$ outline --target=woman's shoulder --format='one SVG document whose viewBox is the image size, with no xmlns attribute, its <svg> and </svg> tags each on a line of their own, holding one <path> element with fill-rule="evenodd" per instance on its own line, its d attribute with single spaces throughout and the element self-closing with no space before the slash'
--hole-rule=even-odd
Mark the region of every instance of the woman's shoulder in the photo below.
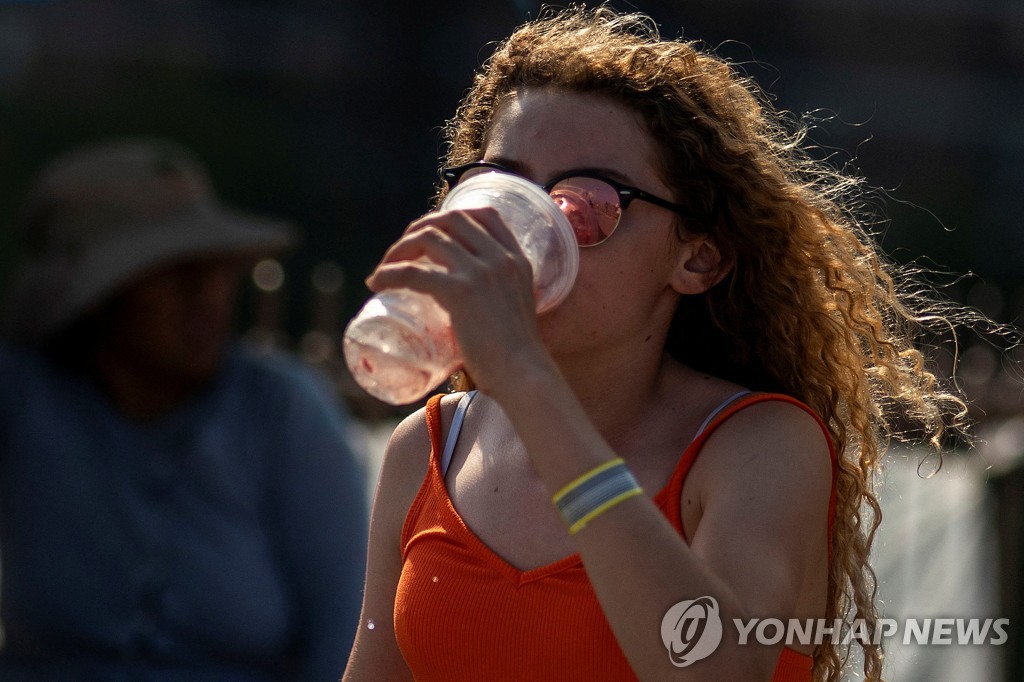
<svg viewBox="0 0 1024 682">
<path fill-rule="evenodd" d="M 407 510 L 422 484 L 427 472 L 433 445 L 433 438 L 443 441 L 443 437 L 451 423 L 461 394 L 451 394 L 432 399 L 429 403 L 405 417 L 395 428 L 386 446 L 378 486 L 377 498 L 384 491 L 397 507 Z"/>
<path fill-rule="evenodd" d="M 463 393 L 434 396 L 422 407 L 402 419 L 396 427 L 388 443 L 386 455 L 405 460 L 423 458 L 425 462 L 432 446 L 432 434 L 437 437 L 444 437 L 453 419 L 457 405 Z"/>
<path fill-rule="evenodd" d="M 826 427 L 819 416 L 806 404 L 788 395 L 777 393 L 745 392 L 738 395 L 725 406 L 719 421 L 715 424 L 711 437 L 749 445 L 760 443 L 764 446 L 776 440 L 789 445 L 827 445 L 829 436 Z"/>
<path fill-rule="evenodd" d="M 721 425 L 720 430 L 738 439 L 763 438 L 775 438 L 790 444 L 820 445 L 829 443 L 829 434 L 826 426 L 819 415 L 810 407 L 801 401 L 788 395 L 777 393 L 750 392 L 739 396 L 734 403 L 735 409 Z"/>
<path fill-rule="evenodd" d="M 799 403 L 787 398 L 770 399 L 762 395 L 758 401 L 751 397 L 721 415 L 701 446 L 680 495 L 680 509 L 686 534 L 695 543 L 701 535 L 705 544 L 713 537 L 719 552 L 753 553 L 760 556 L 803 556 L 829 526 L 834 485 L 834 462 L 828 438 L 816 417 Z"/>
<path fill-rule="evenodd" d="M 774 478 L 797 479 L 808 485 L 830 482 L 834 452 L 825 424 L 808 406 L 790 397 L 779 394 L 763 394 L 753 393 L 737 400 L 707 437 L 700 460 L 707 482 L 713 485 L 734 483 L 740 478 L 769 474 Z"/>
</svg>

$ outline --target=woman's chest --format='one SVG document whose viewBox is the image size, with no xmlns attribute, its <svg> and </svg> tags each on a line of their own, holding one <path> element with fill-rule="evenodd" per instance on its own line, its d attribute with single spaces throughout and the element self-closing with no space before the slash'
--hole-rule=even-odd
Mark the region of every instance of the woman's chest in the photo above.
<svg viewBox="0 0 1024 682">
<path fill-rule="evenodd" d="M 547 488 L 529 464 L 512 452 L 501 462 L 471 451 L 460 467 L 447 475 L 446 486 L 454 508 L 470 531 L 495 554 L 519 571 L 525 571 L 552 563 L 576 552 L 565 526 L 553 505 Z"/>
<path fill-rule="evenodd" d="M 454 463 L 446 478 L 445 485 L 454 508 L 467 528 L 486 546 L 511 566 L 523 571 L 553 563 L 576 552 L 573 541 L 551 500 L 552 493 L 536 472 L 525 452 L 512 450 L 500 456 L 474 448 Z M 678 456 L 666 455 L 650 456 L 647 461 L 632 463 L 631 468 L 648 497 L 663 497 L 678 463 Z M 673 500 L 658 499 L 666 505 L 680 505 L 679 497 Z M 689 521 L 687 510 L 684 505 L 684 521 Z"/>
</svg>

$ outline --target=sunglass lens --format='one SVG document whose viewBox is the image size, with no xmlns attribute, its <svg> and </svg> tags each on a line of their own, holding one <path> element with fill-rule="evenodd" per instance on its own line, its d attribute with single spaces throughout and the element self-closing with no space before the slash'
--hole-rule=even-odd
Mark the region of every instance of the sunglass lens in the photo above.
<svg viewBox="0 0 1024 682">
<path fill-rule="evenodd" d="M 621 209 L 618 194 L 613 187 L 600 180 L 584 177 L 573 177 L 559 182 L 550 190 L 550 195 L 569 220 L 580 246 L 591 246 L 599 244 L 609 237 L 618 225 Z"/>
</svg>

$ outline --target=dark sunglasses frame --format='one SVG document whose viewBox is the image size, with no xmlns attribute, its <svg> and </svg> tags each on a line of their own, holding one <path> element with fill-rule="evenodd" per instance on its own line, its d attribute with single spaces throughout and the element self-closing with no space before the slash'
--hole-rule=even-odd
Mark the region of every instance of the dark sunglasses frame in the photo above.
<svg viewBox="0 0 1024 682">
<path fill-rule="evenodd" d="M 641 200 L 658 206 L 674 212 L 687 218 L 687 212 L 685 207 L 658 197 L 636 187 L 627 185 L 607 177 L 600 173 L 586 170 L 577 170 L 560 175 L 540 186 L 548 193 L 560 182 L 575 177 L 584 177 L 604 182 L 613 188 L 618 195 L 622 211 L 625 211 L 633 200 Z M 522 177 L 521 174 L 499 164 L 483 161 L 475 161 L 460 166 L 442 169 L 442 177 L 447 183 L 450 188 L 454 187 L 465 173 L 476 168 L 485 168 Z"/>
</svg>

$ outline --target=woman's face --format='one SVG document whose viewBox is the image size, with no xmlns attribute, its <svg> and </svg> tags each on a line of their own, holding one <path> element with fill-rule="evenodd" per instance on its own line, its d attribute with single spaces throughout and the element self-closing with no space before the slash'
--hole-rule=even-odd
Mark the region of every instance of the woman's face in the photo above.
<svg viewBox="0 0 1024 682">
<path fill-rule="evenodd" d="M 634 201 L 623 213 L 619 226 L 606 242 L 580 250 L 580 272 L 573 291 L 560 307 L 541 317 L 542 334 L 555 355 L 584 350 L 594 345 L 623 344 L 633 353 L 638 343 L 667 324 L 679 295 L 668 283 L 679 258 L 680 241 L 675 233 L 675 213 L 642 201 Z M 591 169 L 671 201 L 674 196 L 657 173 L 654 142 L 631 110 L 606 97 L 547 88 L 530 88 L 520 91 L 500 106 L 488 132 L 482 159 L 510 167 L 539 184 L 576 169 Z"/>
</svg>

